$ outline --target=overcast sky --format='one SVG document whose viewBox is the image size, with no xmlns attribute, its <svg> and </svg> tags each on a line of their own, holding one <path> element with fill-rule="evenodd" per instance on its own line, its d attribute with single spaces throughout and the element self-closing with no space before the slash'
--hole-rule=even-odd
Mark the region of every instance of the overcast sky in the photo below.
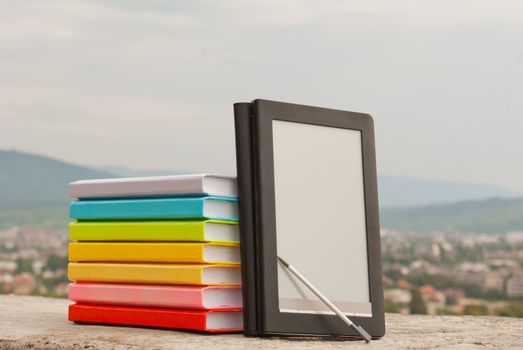
<svg viewBox="0 0 523 350">
<path fill-rule="evenodd" d="M 92 1 L 0 1 L 0 148 L 39 153 L 85 165 L 122 165 L 139 169 L 168 169 L 195 172 L 235 173 L 234 142 L 232 103 L 261 98 L 371 113 L 375 119 L 379 173 L 384 174 L 496 184 L 523 192 L 523 1 L 418 1 L 257 1 Z"/>
</svg>

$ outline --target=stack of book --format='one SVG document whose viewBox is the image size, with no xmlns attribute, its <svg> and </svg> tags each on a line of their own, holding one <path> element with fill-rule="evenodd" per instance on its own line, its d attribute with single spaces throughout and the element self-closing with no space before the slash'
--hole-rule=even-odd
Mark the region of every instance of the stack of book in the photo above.
<svg viewBox="0 0 523 350">
<path fill-rule="evenodd" d="M 237 195 L 235 178 L 210 175 L 184 175 L 176 176 L 77 181 L 70 184 L 70 196 L 75 199 L 70 206 L 70 217 L 76 221 L 70 223 L 69 265 L 68 276 L 73 283 L 69 286 L 69 298 L 76 303 L 69 306 L 69 320 L 80 323 L 109 324 L 195 330 L 209 332 L 242 331 L 242 309 Z"/>
</svg>

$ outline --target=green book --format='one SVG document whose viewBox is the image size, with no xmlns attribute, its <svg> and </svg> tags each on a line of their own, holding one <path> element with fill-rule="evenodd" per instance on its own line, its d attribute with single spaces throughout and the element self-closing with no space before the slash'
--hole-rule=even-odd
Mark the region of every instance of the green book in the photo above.
<svg viewBox="0 0 523 350">
<path fill-rule="evenodd" d="M 69 224 L 69 238 L 73 241 L 181 241 L 204 242 L 224 242 L 239 243 L 239 227 L 236 222 L 213 220 L 206 220 L 204 221 L 139 221 L 127 222 L 123 221 L 85 222 L 73 222 Z"/>
</svg>

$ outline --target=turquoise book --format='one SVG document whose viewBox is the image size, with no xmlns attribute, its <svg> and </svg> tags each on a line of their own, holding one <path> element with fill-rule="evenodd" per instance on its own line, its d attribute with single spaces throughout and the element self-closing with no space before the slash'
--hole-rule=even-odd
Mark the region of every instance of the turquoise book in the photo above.
<svg viewBox="0 0 523 350">
<path fill-rule="evenodd" d="M 155 198 L 131 199 L 95 200 L 81 200 L 73 201 L 70 206 L 70 217 L 79 221 L 136 220 L 203 220 L 207 219 L 214 220 L 238 221 L 238 203 L 236 198 L 208 196 L 206 197 Z"/>
</svg>

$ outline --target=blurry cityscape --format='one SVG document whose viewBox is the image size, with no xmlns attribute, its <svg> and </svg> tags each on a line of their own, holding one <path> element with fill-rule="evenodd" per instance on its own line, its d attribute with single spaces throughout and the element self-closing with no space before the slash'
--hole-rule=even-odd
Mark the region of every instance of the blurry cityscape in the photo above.
<svg viewBox="0 0 523 350">
<path fill-rule="evenodd" d="M 67 249 L 68 237 L 65 231 L 60 229 L 38 229 L 14 227 L 0 231 L 0 294 L 39 295 L 58 297 L 67 297 Z"/>
<path fill-rule="evenodd" d="M 505 234 L 455 233 L 410 233 L 382 229 L 382 245 L 385 307 L 387 312 L 458 315 L 463 314 L 523 317 L 523 232 L 510 232 Z M 67 232 L 62 229 L 37 229 L 14 227 L 0 231 L 0 294 L 41 295 L 53 297 L 67 297 Z"/>
<path fill-rule="evenodd" d="M 517 317 L 523 317 L 523 232 L 511 232 L 504 234 L 456 233 L 409 233 L 387 230 L 382 230 L 382 252 L 385 306 L 386 312 L 405 313 L 459 315 L 463 314 L 474 315 L 495 315 Z"/>
</svg>

